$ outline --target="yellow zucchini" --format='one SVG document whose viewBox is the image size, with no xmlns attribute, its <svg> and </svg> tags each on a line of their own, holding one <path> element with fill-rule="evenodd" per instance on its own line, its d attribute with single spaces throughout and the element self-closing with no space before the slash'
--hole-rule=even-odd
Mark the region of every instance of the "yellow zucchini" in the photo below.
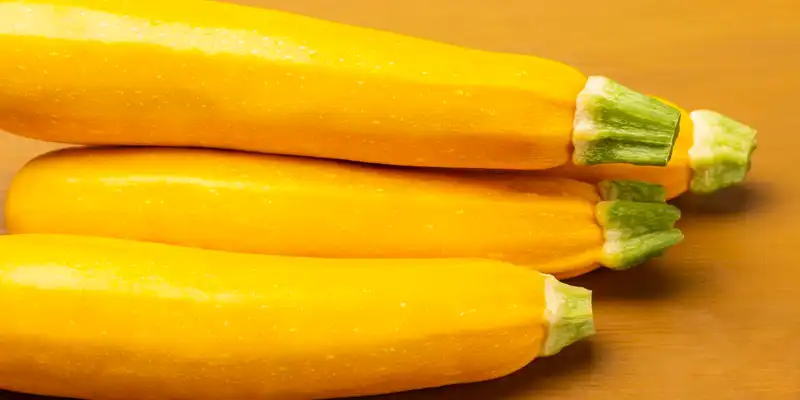
<svg viewBox="0 0 800 400">
<path fill-rule="evenodd" d="M 208 1 L 174 0 L 0 0 L 0 129 L 41 140 L 78 144 L 184 146 L 221 148 L 412 166 L 539 170 L 562 165 L 573 159 L 576 164 L 620 163 L 666 165 L 680 120 L 679 110 L 600 76 L 588 77 L 568 65 L 537 57 L 487 52 L 274 11 Z"/>
<path fill-rule="evenodd" d="M 690 113 L 681 109 L 680 132 L 673 150 L 673 154 L 666 167 L 642 166 L 623 164 L 579 165 L 568 163 L 562 166 L 542 171 L 543 175 L 564 177 L 591 182 L 598 182 L 611 179 L 621 179 L 645 181 L 664 186 L 667 192 L 667 199 L 672 199 L 688 191 L 696 193 L 709 193 L 744 181 L 751 165 L 751 157 L 756 148 L 756 130 L 732 119 L 710 110 L 697 110 Z"/>
<path fill-rule="evenodd" d="M 478 257 L 502 260 L 560 276 L 570 276 L 603 265 L 617 269 L 632 267 L 681 240 L 682 234 L 672 227 L 681 214 L 677 209 L 664 203 L 663 188 L 640 184 L 625 184 L 622 191 L 639 188 L 645 192 L 634 198 L 621 199 L 614 193 L 605 202 L 594 185 L 562 178 L 533 178 L 501 173 L 387 167 L 330 160 L 205 149 L 161 148 L 72 148 L 45 154 L 26 165 L 13 180 L 6 204 L 7 229 L 12 233 L 55 233 L 115 237 L 229 251 L 299 256 L 357 258 L 393 258 Z"/>
<path fill-rule="evenodd" d="M 115 239 L 51 235 L 0 235 L 0 355 L 0 388 L 22 392 L 90 399 L 313 399 L 377 394 L 494 379 L 516 371 L 538 356 L 552 355 L 565 346 L 594 333 L 590 291 L 564 284 L 531 270 L 496 261 L 456 259 L 402 260 L 373 260 L 315 259 L 229 253 Z"/>
</svg>

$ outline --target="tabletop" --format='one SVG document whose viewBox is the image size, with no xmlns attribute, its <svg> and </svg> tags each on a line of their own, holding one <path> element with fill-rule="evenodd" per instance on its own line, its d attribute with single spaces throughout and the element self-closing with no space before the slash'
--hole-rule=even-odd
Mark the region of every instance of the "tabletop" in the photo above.
<svg viewBox="0 0 800 400">
<path fill-rule="evenodd" d="M 800 304 L 800 272 L 795 251 L 800 242 L 794 234 L 800 225 L 800 178 L 789 165 L 800 142 L 798 115 L 800 84 L 800 8 L 795 0 L 697 0 L 691 3 L 649 0 L 569 1 L 506 0 L 491 2 L 483 0 L 240 0 L 245 3 L 489 50 L 531 54 L 562 61 L 591 74 L 604 74 L 641 91 L 671 100 L 686 109 L 709 108 L 726 114 L 759 129 L 759 145 L 747 183 L 710 196 L 684 196 L 674 201 L 684 212 L 679 225 L 687 239 L 660 259 L 626 272 L 600 271 L 569 282 L 594 290 L 597 336 L 568 348 L 555 357 L 538 360 L 515 374 L 495 381 L 377 397 L 381 400 L 426 399 L 800 399 Z M 29 158 L 58 146 L 0 133 L 0 187 L 6 188 L 15 171 Z M 34 399 L 28 396 L 0 393 L 0 399 Z"/>
</svg>

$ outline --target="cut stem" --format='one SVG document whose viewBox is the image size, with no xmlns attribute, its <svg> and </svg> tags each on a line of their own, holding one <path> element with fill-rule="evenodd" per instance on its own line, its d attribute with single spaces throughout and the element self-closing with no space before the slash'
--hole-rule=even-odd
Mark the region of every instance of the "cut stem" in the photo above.
<svg viewBox="0 0 800 400">
<path fill-rule="evenodd" d="M 670 160 L 674 144 L 678 134 L 681 115 L 679 110 L 658 100 L 632 90 L 608 78 L 597 76 L 588 77 L 585 88 L 577 97 L 572 139 L 574 147 L 573 163 L 577 165 L 588 165 L 608 163 L 621 163 L 663 166 Z"/>
<path fill-rule="evenodd" d="M 592 306 L 591 291 L 583 288 L 567 285 L 548 275 L 545 282 L 546 309 L 545 314 L 549 323 L 547 336 L 541 350 L 540 356 L 545 357 L 555 355 L 568 345 L 595 334 Z"/>
<path fill-rule="evenodd" d="M 744 180 L 751 166 L 751 157 L 757 146 L 756 139 L 756 130 L 723 115 L 709 110 L 698 110 L 690 114 L 694 127 L 694 144 L 689 151 L 690 163 L 693 173 L 690 190 L 696 193 L 709 193 L 738 183 Z"/>
<path fill-rule="evenodd" d="M 654 257 L 660 256 L 666 249 L 683 241 L 683 234 L 673 226 L 680 218 L 681 214 L 679 209 L 664 202 L 664 188 L 656 189 L 653 184 L 631 181 L 605 181 L 600 184 L 600 191 L 605 200 L 596 205 L 596 217 L 603 230 L 605 242 L 600 262 L 609 269 L 622 270 L 641 264 Z"/>
<path fill-rule="evenodd" d="M 603 264 L 609 268 L 616 270 L 624 270 L 642 264 L 651 259 L 663 255 L 666 249 L 679 243 L 683 240 L 683 235 L 681 231 L 677 229 L 669 229 L 613 241 L 607 240 L 603 250 L 604 254 L 604 259 Z"/>
</svg>

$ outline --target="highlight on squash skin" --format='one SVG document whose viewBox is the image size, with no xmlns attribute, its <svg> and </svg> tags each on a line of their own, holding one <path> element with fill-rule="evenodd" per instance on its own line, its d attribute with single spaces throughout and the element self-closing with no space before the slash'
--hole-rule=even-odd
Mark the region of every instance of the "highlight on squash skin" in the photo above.
<svg viewBox="0 0 800 400">
<path fill-rule="evenodd" d="M 567 179 L 484 172 L 405 169 L 335 161 L 215 150 L 168 148 L 72 148 L 45 154 L 26 165 L 13 180 L 6 204 L 7 229 L 12 233 L 49 233 L 100 236 L 149 241 L 236 252 L 343 258 L 399 258 L 472 257 L 497 259 L 558 276 L 602 263 L 614 268 L 627 267 L 640 258 L 625 256 L 621 262 L 608 246 L 609 232 L 634 231 L 627 243 L 648 229 L 648 218 L 666 215 L 666 222 L 674 215 L 669 205 L 659 204 L 626 206 L 611 198 L 607 212 L 598 216 L 597 205 L 604 201 L 595 185 Z M 641 249 L 658 247 L 661 242 L 648 244 Z M 672 228 L 668 222 L 656 228 Z"/>
<path fill-rule="evenodd" d="M 345 258 L 442 257 L 488 257 L 527 266 L 548 273 L 579 267 L 596 260 L 603 246 L 603 234 L 595 219 L 595 204 L 601 200 L 594 185 L 558 178 L 530 179 L 505 178 L 481 174 L 393 168 L 326 160 L 201 149 L 157 148 L 74 148 L 49 153 L 30 162 L 13 179 L 6 204 L 6 225 L 10 233 L 57 233 L 116 237 L 238 252 Z"/>
<path fill-rule="evenodd" d="M 316 259 L 230 253 L 107 238 L 54 235 L 0 235 L 0 306 L 5 312 L 0 325 L 0 386 L 8 390 L 76 398 L 112 398 L 123 392 L 130 398 L 330 398 L 378 394 L 494 379 L 517 371 L 536 357 L 555 354 L 565 346 L 594 333 L 590 291 L 569 286 L 534 271 L 496 261 L 471 259 L 373 260 Z"/>
<path fill-rule="evenodd" d="M 0 48 L 5 56 L 0 66 L 0 128 L 20 135 L 53 142 L 96 145 L 147 145 L 207 147 L 332 158 L 406 166 L 535 170 L 560 166 L 574 157 L 587 163 L 623 162 L 663 165 L 669 154 L 669 126 L 677 123 L 675 114 L 661 103 L 642 101 L 642 95 L 603 77 L 588 77 L 568 65 L 538 57 L 487 52 L 279 12 L 208 1 L 0 0 Z M 598 117 L 598 112 L 640 122 L 634 132 Z M 584 128 L 573 138 L 573 125 Z M 579 143 L 578 152 L 573 155 L 573 143 Z"/>
</svg>

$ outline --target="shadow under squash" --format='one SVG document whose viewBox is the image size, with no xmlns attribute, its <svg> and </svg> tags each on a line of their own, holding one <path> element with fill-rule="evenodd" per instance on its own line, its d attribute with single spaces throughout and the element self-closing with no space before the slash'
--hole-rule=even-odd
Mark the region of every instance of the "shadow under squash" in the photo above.
<svg viewBox="0 0 800 400">
<path fill-rule="evenodd" d="M 69 399 L 65 398 L 51 397 L 35 395 L 24 394 L 0 390 L 0 400 L 77 400 L 75 399 Z"/>
<path fill-rule="evenodd" d="M 606 269 L 600 269 L 586 275 L 563 281 L 569 285 L 584 287 L 593 291 L 593 301 L 616 300 L 646 301 L 651 300 L 662 300 L 678 296 L 682 293 L 694 290 L 696 282 L 692 279 L 696 275 L 687 273 L 685 266 L 678 268 L 675 264 L 677 257 L 653 259 L 645 264 L 623 271 L 613 271 Z"/>
<path fill-rule="evenodd" d="M 725 215 L 752 212 L 770 204 L 771 190 L 768 184 L 751 182 L 729 187 L 710 194 L 702 194 L 686 193 L 669 202 L 681 210 L 683 216 L 706 215 Z"/>
</svg>

